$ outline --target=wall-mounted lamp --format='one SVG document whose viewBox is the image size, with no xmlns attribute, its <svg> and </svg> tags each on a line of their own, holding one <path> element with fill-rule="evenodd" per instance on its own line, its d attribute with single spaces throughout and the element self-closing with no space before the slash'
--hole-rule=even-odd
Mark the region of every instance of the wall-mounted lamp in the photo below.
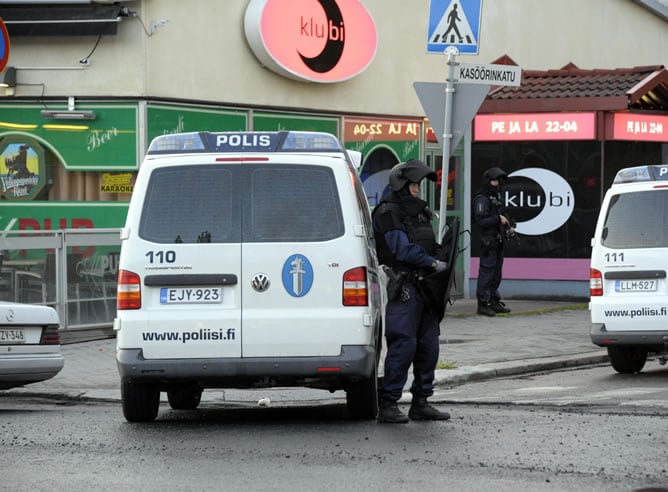
<svg viewBox="0 0 668 492">
<path fill-rule="evenodd" d="M 96 116 L 95 112 L 91 110 L 70 110 L 66 111 L 58 110 L 41 110 L 41 116 L 46 119 L 78 120 L 94 120 Z"/>
<path fill-rule="evenodd" d="M 5 69 L 3 77 L 2 82 L 0 82 L 0 87 L 5 88 L 14 88 L 16 85 L 16 71 L 17 71 L 15 67 L 10 66 Z"/>
<path fill-rule="evenodd" d="M 41 116 L 46 119 L 78 120 L 96 120 L 96 115 L 95 111 L 89 110 L 75 110 L 75 98 L 72 96 L 68 96 L 68 105 L 67 110 L 48 110 L 50 109 L 41 110 Z"/>
</svg>

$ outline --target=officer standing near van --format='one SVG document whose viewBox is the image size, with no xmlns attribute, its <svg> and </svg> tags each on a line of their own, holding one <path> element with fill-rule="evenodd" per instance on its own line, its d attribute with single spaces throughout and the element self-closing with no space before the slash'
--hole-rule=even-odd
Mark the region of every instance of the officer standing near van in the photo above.
<svg viewBox="0 0 668 492">
<path fill-rule="evenodd" d="M 495 317 L 497 313 L 507 313 L 512 312 L 501 300 L 498 288 L 502 280 L 503 252 L 504 242 L 507 236 L 513 236 L 515 233 L 511 219 L 503 213 L 503 206 L 500 193 L 500 186 L 503 179 L 507 178 L 507 173 L 498 167 L 492 167 L 483 173 L 483 185 L 473 198 L 473 214 L 476 222 L 480 227 L 480 262 L 477 286 L 478 314 Z"/>
<path fill-rule="evenodd" d="M 440 320 L 434 310 L 428 306 L 417 288 L 418 277 L 426 274 L 447 269 L 446 263 L 434 257 L 438 246 L 430 220 L 432 215 L 425 201 L 419 198 L 420 183 L 425 177 L 436 182 L 436 173 L 418 159 L 394 165 L 390 172 L 389 181 L 391 191 L 373 211 L 373 224 L 379 262 L 385 266 L 389 278 L 385 325 L 387 348 L 384 377 L 378 421 L 386 423 L 406 423 L 410 420 L 448 420 L 450 415 L 431 406 L 426 400 L 433 394 L 434 371 L 438 360 L 439 349 Z M 407 380 L 411 363 L 413 367 L 414 379 L 410 389 L 413 396 L 408 416 L 400 411 L 397 404 Z"/>
</svg>

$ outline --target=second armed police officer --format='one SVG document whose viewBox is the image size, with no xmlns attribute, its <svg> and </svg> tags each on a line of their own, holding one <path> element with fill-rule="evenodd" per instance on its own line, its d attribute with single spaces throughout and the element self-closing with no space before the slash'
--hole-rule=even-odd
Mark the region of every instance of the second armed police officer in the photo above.
<svg viewBox="0 0 668 492">
<path fill-rule="evenodd" d="M 388 302 L 386 307 L 385 332 L 387 351 L 383 384 L 378 421 L 386 423 L 405 423 L 411 420 L 448 420 L 450 415 L 431 406 L 426 400 L 433 394 L 434 373 L 439 354 L 440 320 L 434 310 L 427 305 L 417 286 L 419 277 L 430 272 L 446 270 L 447 264 L 434 257 L 438 246 L 430 221 L 432 216 L 426 202 L 419 197 L 421 182 L 425 177 L 435 182 L 437 174 L 418 159 L 394 165 L 389 176 L 390 192 L 373 211 L 373 224 L 378 254 L 380 263 L 388 267 Z M 397 404 L 407 380 L 411 363 L 414 377 L 410 390 L 413 396 L 408 416 L 402 413 Z"/>
<path fill-rule="evenodd" d="M 507 313 L 511 311 L 500 299 L 499 288 L 502 278 L 504 240 L 507 236 L 515 234 L 510 218 L 504 212 L 500 192 L 501 181 L 507 177 L 507 173 L 498 167 L 493 167 L 483 172 L 483 185 L 473 198 L 473 215 L 476 222 L 480 227 L 480 262 L 477 286 L 478 314 L 489 316 L 494 316 L 498 313 Z"/>
</svg>

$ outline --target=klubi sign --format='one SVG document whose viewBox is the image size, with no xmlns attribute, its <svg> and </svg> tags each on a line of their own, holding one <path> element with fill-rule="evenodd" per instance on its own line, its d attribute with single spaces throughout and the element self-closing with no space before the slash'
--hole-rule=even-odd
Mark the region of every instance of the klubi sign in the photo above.
<svg viewBox="0 0 668 492">
<path fill-rule="evenodd" d="M 360 0 L 250 0 L 245 15 L 245 34 L 251 50 L 264 66 L 281 75 L 296 80 L 323 83 L 340 82 L 351 78 L 364 71 L 374 58 L 377 45 L 377 35 L 375 23 Z"/>
<path fill-rule="evenodd" d="M 532 236 L 541 236 L 557 229 L 567 223 L 574 210 L 574 193 L 569 183 L 559 174 L 547 169 L 539 168 L 525 168 L 513 172 L 508 175 L 508 181 L 505 185 L 502 198 L 504 205 L 511 215 L 517 217 L 519 213 L 514 214 L 513 210 L 522 211 L 522 215 L 528 215 L 525 221 L 518 220 L 516 230 L 519 233 Z"/>
</svg>

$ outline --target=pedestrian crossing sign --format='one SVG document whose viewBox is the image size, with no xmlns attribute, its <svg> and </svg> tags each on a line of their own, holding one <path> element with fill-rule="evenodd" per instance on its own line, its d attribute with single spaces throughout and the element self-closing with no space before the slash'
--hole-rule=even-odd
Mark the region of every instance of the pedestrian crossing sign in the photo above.
<svg viewBox="0 0 668 492">
<path fill-rule="evenodd" d="M 449 46 L 455 47 L 460 54 L 478 54 L 479 36 L 481 17 L 482 0 L 430 0 L 429 24 L 428 28 L 427 53 L 444 53 Z"/>
</svg>

